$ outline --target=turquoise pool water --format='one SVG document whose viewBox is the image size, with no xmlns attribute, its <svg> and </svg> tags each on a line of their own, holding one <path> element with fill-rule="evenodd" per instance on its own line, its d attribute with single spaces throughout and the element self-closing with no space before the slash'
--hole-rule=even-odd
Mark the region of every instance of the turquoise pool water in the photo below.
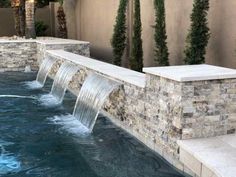
<svg viewBox="0 0 236 177">
<path fill-rule="evenodd" d="M 0 177 L 184 177 L 170 166 L 161 158 L 132 137 L 119 128 L 113 125 L 107 118 L 100 116 L 91 135 L 84 133 L 79 124 L 71 115 L 76 98 L 68 94 L 66 96 L 63 105 L 53 106 L 46 106 L 39 101 L 39 98 L 50 91 L 51 83 L 47 82 L 46 86 L 42 89 L 35 90 L 31 90 L 27 88 L 24 82 L 35 79 L 36 75 L 16 72 L 2 73 L 0 75 L 0 168 Z M 27 97 L 8 96 L 10 95 L 26 96 Z"/>
</svg>

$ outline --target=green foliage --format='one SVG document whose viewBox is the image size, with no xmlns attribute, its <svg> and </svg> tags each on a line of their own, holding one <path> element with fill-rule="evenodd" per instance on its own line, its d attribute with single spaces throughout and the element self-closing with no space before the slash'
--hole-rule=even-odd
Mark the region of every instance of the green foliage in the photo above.
<svg viewBox="0 0 236 177">
<path fill-rule="evenodd" d="M 165 13 L 165 0 L 154 0 L 155 14 L 156 19 L 155 22 L 155 35 L 154 35 L 156 47 L 155 50 L 155 61 L 158 65 L 163 66 L 168 66 L 169 64 L 168 58 L 169 56 L 166 39 L 167 40 L 166 30 Z"/>
<path fill-rule="evenodd" d="M 63 4 L 64 0 L 58 0 L 58 1 L 61 7 Z"/>
<path fill-rule="evenodd" d="M 142 25 L 141 21 L 140 6 L 140 0 L 135 0 L 134 3 L 134 11 L 135 9 L 134 16 L 133 32 L 132 45 L 132 49 L 130 61 L 130 65 L 131 69 L 141 72 L 142 72 L 143 64 L 143 57 L 142 40 L 141 36 L 142 32 Z"/>
<path fill-rule="evenodd" d="M 11 1 L 9 0 L 0 0 L 0 8 L 10 8 L 11 6 Z"/>
<path fill-rule="evenodd" d="M 126 23 L 126 13 L 128 2 L 128 0 L 120 0 L 120 2 L 116 19 L 116 23 L 114 26 L 114 31 L 113 36 L 111 42 L 111 44 L 113 48 L 113 57 L 114 55 L 113 63 L 116 65 L 121 66 L 121 62 L 122 58 L 126 45 L 126 28 L 127 30 Z"/>
<path fill-rule="evenodd" d="M 48 24 L 47 26 L 43 21 L 36 21 L 35 24 L 36 36 L 46 36 L 46 32 L 48 28 Z"/>
<path fill-rule="evenodd" d="M 37 3 L 37 8 L 42 8 L 50 4 L 48 3 L 50 2 L 55 2 L 58 0 L 38 0 L 36 1 Z"/>
<path fill-rule="evenodd" d="M 210 34 L 208 26 L 207 16 L 209 8 L 209 0 L 194 0 L 193 11 L 191 15 L 191 28 L 188 35 L 187 39 L 187 43 L 185 51 L 185 63 L 188 64 L 201 64 L 205 62 L 206 46 L 207 48 L 208 41 L 210 37 Z"/>
<path fill-rule="evenodd" d="M 48 3 L 51 2 L 55 2 L 58 0 L 37 0 L 37 6 L 36 4 L 37 8 L 42 8 L 50 4 Z M 10 8 L 11 6 L 11 0 L 0 0 L 0 8 Z"/>
</svg>

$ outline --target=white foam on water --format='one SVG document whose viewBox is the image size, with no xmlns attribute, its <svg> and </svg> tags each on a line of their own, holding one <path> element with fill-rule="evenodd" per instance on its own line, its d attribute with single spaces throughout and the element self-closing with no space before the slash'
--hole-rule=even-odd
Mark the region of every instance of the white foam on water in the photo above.
<svg viewBox="0 0 236 177">
<path fill-rule="evenodd" d="M 37 99 L 37 97 L 33 96 L 28 96 L 14 95 L 0 95 L 0 98 L 17 98 L 30 99 Z"/>
<path fill-rule="evenodd" d="M 48 119 L 55 124 L 63 126 L 62 127 L 62 129 L 72 134 L 80 136 L 86 136 L 90 135 L 90 133 L 89 129 L 82 124 L 79 120 L 72 115 L 63 115 L 59 116 L 55 116 L 51 118 Z"/>
<path fill-rule="evenodd" d="M 11 143 L 0 140 L 0 153 L 1 151 L 0 158 L 0 175 L 8 174 L 8 173 L 12 172 L 16 172 L 20 171 L 21 167 L 21 163 L 16 159 L 17 158 L 12 155 L 14 154 L 9 153 L 5 150 L 5 146 L 11 145 L 14 143 Z"/>
<path fill-rule="evenodd" d="M 52 107 L 57 106 L 61 104 L 60 100 L 59 100 L 51 94 L 45 94 L 40 96 L 39 101 L 41 104 L 41 105 L 49 107 Z"/>
<path fill-rule="evenodd" d="M 24 82 L 24 85 L 28 88 L 34 90 L 35 89 L 39 89 L 43 88 L 43 85 L 38 82 L 39 81 L 33 80 L 35 81 L 28 81 Z"/>
</svg>

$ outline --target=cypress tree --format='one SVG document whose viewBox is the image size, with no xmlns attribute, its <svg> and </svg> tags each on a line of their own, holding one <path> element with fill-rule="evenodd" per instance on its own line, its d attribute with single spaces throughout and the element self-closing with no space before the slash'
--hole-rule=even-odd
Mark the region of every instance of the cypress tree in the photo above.
<svg viewBox="0 0 236 177">
<path fill-rule="evenodd" d="M 116 19 L 116 23 L 114 26 L 114 31 L 111 43 L 113 50 L 113 64 L 120 66 L 121 66 L 121 62 L 122 58 L 126 45 L 126 28 L 127 30 L 126 23 L 126 13 L 128 2 L 128 0 L 120 0 L 120 2 Z"/>
<path fill-rule="evenodd" d="M 142 41 L 141 37 L 142 31 L 141 17 L 140 12 L 140 0 L 135 0 L 134 3 L 135 3 L 134 6 L 135 6 L 134 9 L 135 10 L 134 15 L 133 33 L 132 44 L 132 49 L 130 61 L 130 65 L 131 69 L 141 72 L 143 67 L 143 56 Z"/>
<path fill-rule="evenodd" d="M 166 30 L 165 13 L 165 1 L 163 0 L 154 0 L 155 14 L 156 19 L 155 22 L 155 35 L 154 35 L 156 47 L 155 50 L 155 60 L 159 66 L 168 66 L 169 64 L 168 58 L 169 56 L 166 39 L 167 40 Z"/>
<path fill-rule="evenodd" d="M 185 63 L 188 64 L 201 64 L 205 62 L 205 59 L 206 49 L 210 35 L 208 25 L 207 16 L 209 8 L 209 0 L 194 0 L 193 10 L 191 16 L 191 28 L 190 30 L 186 41 L 187 43 L 185 51 Z"/>
</svg>

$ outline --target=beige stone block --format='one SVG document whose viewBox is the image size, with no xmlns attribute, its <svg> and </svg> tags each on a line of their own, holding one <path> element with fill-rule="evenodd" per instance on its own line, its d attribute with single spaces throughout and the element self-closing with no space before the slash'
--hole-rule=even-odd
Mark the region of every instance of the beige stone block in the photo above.
<svg viewBox="0 0 236 177">
<path fill-rule="evenodd" d="M 202 166 L 201 162 L 196 159 L 193 155 L 184 150 L 185 149 L 180 148 L 180 161 L 193 172 L 197 174 L 199 176 L 201 175 L 202 167 Z"/>
<path fill-rule="evenodd" d="M 217 177 L 214 172 L 213 172 L 208 168 L 204 165 L 202 165 L 202 170 L 201 177 Z"/>
<path fill-rule="evenodd" d="M 232 113 L 234 114 L 229 114 L 228 120 L 231 121 L 236 121 L 236 113 Z"/>
<path fill-rule="evenodd" d="M 182 129 L 182 123 L 180 118 L 178 117 L 174 117 L 173 120 L 173 125 L 179 129 Z"/>
<path fill-rule="evenodd" d="M 184 164 L 184 173 L 185 173 L 191 176 L 192 177 L 201 177 L 199 176 L 198 176 L 191 170 L 186 166 Z"/>
</svg>

